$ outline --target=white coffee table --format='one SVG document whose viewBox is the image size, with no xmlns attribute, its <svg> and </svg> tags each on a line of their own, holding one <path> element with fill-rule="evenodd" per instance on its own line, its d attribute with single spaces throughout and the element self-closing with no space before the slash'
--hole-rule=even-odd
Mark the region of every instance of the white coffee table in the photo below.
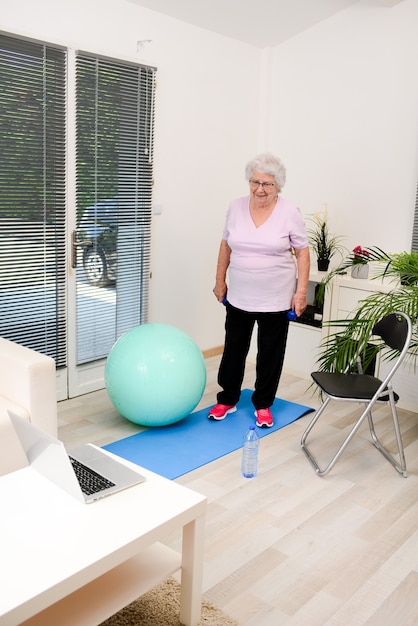
<svg viewBox="0 0 418 626">
<path fill-rule="evenodd" d="M 128 462 L 148 479 L 144 483 L 91 504 L 81 504 L 31 469 L 26 468 L 0 478 L 0 626 L 23 624 L 33 626 L 93 626 L 106 619 L 181 568 L 181 598 L 180 621 L 188 626 L 195 626 L 200 620 L 203 559 L 204 522 L 207 498 L 191 490 Z M 182 554 L 178 553 L 161 543 L 170 533 L 182 528 Z"/>
</svg>

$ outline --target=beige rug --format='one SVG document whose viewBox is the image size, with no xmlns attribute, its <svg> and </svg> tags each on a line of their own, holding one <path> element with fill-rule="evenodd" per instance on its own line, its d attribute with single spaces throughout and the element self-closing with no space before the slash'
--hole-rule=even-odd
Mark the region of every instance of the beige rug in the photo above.
<svg viewBox="0 0 418 626">
<path fill-rule="evenodd" d="M 182 626 L 179 620 L 180 600 L 180 585 L 175 579 L 170 578 L 104 622 L 100 626 Z M 202 603 L 202 612 L 199 626 L 239 626 L 238 622 L 230 618 L 222 611 L 214 606 L 203 598 Z"/>
</svg>

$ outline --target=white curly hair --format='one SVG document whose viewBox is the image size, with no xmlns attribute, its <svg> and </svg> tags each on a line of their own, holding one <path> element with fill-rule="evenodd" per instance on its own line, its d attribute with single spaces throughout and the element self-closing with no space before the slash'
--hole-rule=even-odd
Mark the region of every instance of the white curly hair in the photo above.
<svg viewBox="0 0 418 626">
<path fill-rule="evenodd" d="M 274 177 L 276 184 L 280 192 L 284 185 L 286 180 L 286 168 L 280 159 L 272 154 L 268 152 L 258 155 L 248 162 L 245 169 L 245 175 L 247 182 L 252 176 L 254 171 L 256 171 L 268 174 Z"/>
</svg>

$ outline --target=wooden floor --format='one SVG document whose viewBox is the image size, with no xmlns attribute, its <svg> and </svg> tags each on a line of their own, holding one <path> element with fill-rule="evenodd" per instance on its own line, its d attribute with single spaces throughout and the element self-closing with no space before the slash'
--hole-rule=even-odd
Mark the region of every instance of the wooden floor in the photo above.
<svg viewBox="0 0 418 626">
<path fill-rule="evenodd" d="M 204 595 L 242 625 L 261 626 L 293 625 L 308 626 L 410 626 L 418 624 L 418 418 L 415 413 L 399 410 L 408 467 L 409 478 L 402 478 L 370 443 L 366 426 L 361 430 L 332 472 L 324 478 L 317 477 L 300 448 L 300 437 L 310 417 L 306 417 L 260 440 L 259 477 L 248 481 L 240 476 L 241 451 L 230 454 L 180 478 L 178 482 L 206 495 L 209 502 L 206 531 Z M 113 408 L 104 390 L 59 403 L 59 437 L 69 446 L 90 441 L 102 445 L 137 432 L 140 428 L 124 419 Z M 356 408 L 346 403 L 337 406 L 338 412 L 323 418 L 323 441 L 312 439 L 312 445 L 322 453 L 338 441 Z M 283 374 L 278 393 L 279 397 L 315 407 L 319 401 L 308 388 L 309 382 Z M 207 359 L 208 385 L 198 409 L 214 404 L 217 389 L 216 378 L 219 356 Z M 376 414 L 384 443 L 393 446 L 393 435 L 385 429 L 387 410 L 382 407 Z M 244 386 L 253 387 L 254 366 L 248 364 Z M 180 538 L 177 534 L 167 538 L 167 544 L 179 549 Z"/>
</svg>

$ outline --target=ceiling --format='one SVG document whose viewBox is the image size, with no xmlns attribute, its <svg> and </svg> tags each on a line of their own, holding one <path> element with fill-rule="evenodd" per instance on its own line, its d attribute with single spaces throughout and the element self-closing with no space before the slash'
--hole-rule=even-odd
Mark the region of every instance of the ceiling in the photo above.
<svg viewBox="0 0 418 626">
<path fill-rule="evenodd" d="M 136 4 L 182 21 L 261 48 L 277 45 L 345 9 L 360 0 L 171 0 L 128 0 Z M 396 4 L 400 0 L 368 0 L 381 5 Z"/>
</svg>

